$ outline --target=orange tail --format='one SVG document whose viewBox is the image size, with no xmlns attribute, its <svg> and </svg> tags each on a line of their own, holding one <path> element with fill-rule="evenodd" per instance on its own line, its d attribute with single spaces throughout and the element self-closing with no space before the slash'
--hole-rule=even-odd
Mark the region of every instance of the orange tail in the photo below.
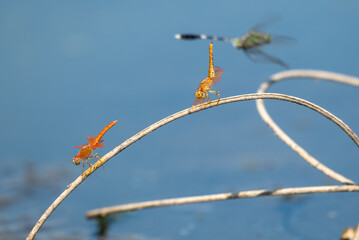
<svg viewBox="0 0 359 240">
<path fill-rule="evenodd" d="M 215 76 L 215 72 L 213 64 L 213 44 L 211 41 L 209 48 L 209 65 L 208 74 L 208 78 L 214 78 Z"/>
<path fill-rule="evenodd" d="M 107 125 L 96 137 L 92 143 L 94 145 L 99 144 L 101 141 L 102 136 L 112 127 L 119 121 L 117 120 L 116 120 L 112 122 Z"/>
</svg>

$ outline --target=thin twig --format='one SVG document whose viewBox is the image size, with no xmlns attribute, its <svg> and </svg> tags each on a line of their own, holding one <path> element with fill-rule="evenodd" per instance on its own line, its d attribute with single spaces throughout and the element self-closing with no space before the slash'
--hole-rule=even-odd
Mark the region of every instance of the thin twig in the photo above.
<svg viewBox="0 0 359 240">
<path fill-rule="evenodd" d="M 286 134 L 274 121 L 270 116 L 267 111 L 264 104 L 263 100 L 260 99 L 256 101 L 257 109 L 264 122 L 268 124 L 270 128 L 274 131 L 277 136 L 296 152 L 312 166 L 316 168 L 328 176 L 344 184 L 355 184 L 353 181 L 335 172 L 327 167 L 321 163 L 307 152 Z M 290 70 L 275 74 L 271 77 L 269 81 L 262 83 L 260 87 L 257 92 L 262 93 L 266 92 L 269 87 L 276 82 L 290 78 L 299 78 L 297 77 L 307 78 L 322 79 L 351 85 L 359 87 L 359 79 L 357 78 L 341 74 L 333 73 L 325 71 L 305 70 Z"/>
<path fill-rule="evenodd" d="M 141 202 L 121 205 L 91 210 L 87 212 L 86 217 L 90 219 L 98 217 L 105 217 L 106 215 L 119 213 L 123 212 L 139 210 L 143 209 L 188 204 L 204 202 L 220 201 L 232 199 L 253 198 L 257 197 L 274 196 L 281 196 L 303 194 L 323 193 L 346 192 L 359 192 L 359 186 L 355 185 L 346 185 L 342 186 L 324 186 L 306 187 L 288 188 L 273 190 L 259 190 L 245 191 L 234 193 L 226 193 L 216 194 L 197 196 L 177 198 L 158 200 Z"/>
<path fill-rule="evenodd" d="M 350 136 L 357 146 L 359 146 L 359 140 L 349 127 L 338 118 L 324 109 L 312 103 L 302 99 L 282 94 L 268 93 L 249 94 L 230 97 L 204 104 L 198 105 L 193 108 L 189 108 L 176 113 L 161 120 L 155 123 L 131 137 L 105 155 L 93 165 L 94 167 L 87 170 L 73 182 L 66 189 L 50 206 L 40 218 L 28 236 L 27 240 L 33 239 L 45 221 L 67 196 L 89 176 L 106 162 L 131 145 L 143 137 L 155 130 L 175 120 L 197 112 L 224 104 L 242 101 L 261 99 L 274 99 L 291 102 L 297 104 L 307 107 L 319 113 L 335 123 L 346 133 Z"/>
</svg>

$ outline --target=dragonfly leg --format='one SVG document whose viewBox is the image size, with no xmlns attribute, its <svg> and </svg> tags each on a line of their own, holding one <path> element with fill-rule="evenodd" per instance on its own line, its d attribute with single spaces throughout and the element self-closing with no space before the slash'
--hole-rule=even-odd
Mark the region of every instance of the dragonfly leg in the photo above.
<svg viewBox="0 0 359 240">
<path fill-rule="evenodd" d="M 85 163 L 82 159 L 83 164 L 83 168 L 82 173 L 83 175 L 85 168 Z"/>
<path fill-rule="evenodd" d="M 91 168 L 95 168 L 94 167 L 91 163 L 87 161 L 87 159 L 84 160 L 89 164 Z"/>
<path fill-rule="evenodd" d="M 207 103 L 210 103 L 210 99 L 208 93 L 209 92 L 206 92 L 206 96 L 208 100 Z"/>
<path fill-rule="evenodd" d="M 219 102 L 220 96 L 219 91 L 208 91 L 210 92 L 217 95 L 218 97 L 217 104 Z"/>
<path fill-rule="evenodd" d="M 103 167 L 104 169 L 104 165 L 99 155 L 97 154 L 99 153 L 94 153 L 96 154 L 91 155 L 88 159 L 98 158 L 100 160 L 101 164 Z"/>
<path fill-rule="evenodd" d="M 96 153 L 92 155 L 92 158 L 98 158 L 101 163 L 101 164 L 103 167 L 104 169 L 104 164 L 101 159 L 101 158 L 98 153 Z"/>
</svg>

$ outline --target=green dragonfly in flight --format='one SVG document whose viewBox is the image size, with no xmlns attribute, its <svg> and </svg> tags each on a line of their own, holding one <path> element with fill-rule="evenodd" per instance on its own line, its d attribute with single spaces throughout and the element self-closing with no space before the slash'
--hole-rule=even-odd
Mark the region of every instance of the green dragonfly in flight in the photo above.
<svg viewBox="0 0 359 240">
<path fill-rule="evenodd" d="M 269 44 L 273 42 L 277 42 L 282 43 L 295 41 L 292 38 L 284 36 L 274 36 L 270 34 L 261 32 L 258 29 L 260 25 L 256 25 L 247 33 L 237 38 L 228 38 L 216 36 L 212 36 L 203 34 L 176 34 L 175 37 L 176 39 L 187 40 L 192 40 L 203 39 L 219 41 L 230 42 L 234 47 L 238 49 L 242 49 L 247 56 L 249 58 L 253 61 L 258 62 L 258 61 L 265 62 L 269 62 L 277 64 L 283 67 L 288 69 L 290 67 L 281 60 L 265 52 L 260 48 L 263 46 Z"/>
</svg>

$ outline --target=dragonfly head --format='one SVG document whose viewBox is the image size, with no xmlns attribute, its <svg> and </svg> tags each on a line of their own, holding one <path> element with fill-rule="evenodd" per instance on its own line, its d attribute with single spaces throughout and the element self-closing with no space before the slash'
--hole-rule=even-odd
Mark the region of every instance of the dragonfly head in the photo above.
<svg viewBox="0 0 359 240">
<path fill-rule="evenodd" d="M 199 99 L 201 99 L 205 98 L 205 93 L 201 91 L 196 91 L 195 93 L 195 97 Z"/>
<path fill-rule="evenodd" d="M 243 48 L 244 44 L 243 46 L 243 40 L 242 42 L 241 38 L 234 38 L 232 41 L 233 48 L 234 47 L 238 49 Z"/>
<path fill-rule="evenodd" d="M 73 163 L 76 165 L 79 165 L 81 161 L 76 155 L 73 159 Z"/>
</svg>

